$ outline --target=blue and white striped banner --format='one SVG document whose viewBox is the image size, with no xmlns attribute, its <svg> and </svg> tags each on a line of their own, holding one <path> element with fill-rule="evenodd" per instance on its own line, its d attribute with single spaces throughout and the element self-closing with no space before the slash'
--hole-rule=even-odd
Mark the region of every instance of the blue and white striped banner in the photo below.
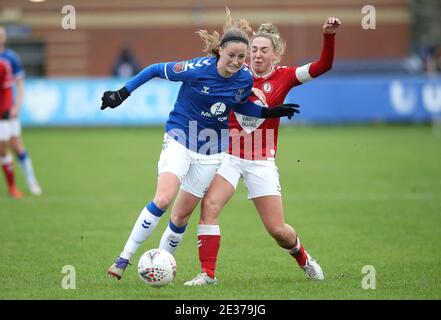
<svg viewBox="0 0 441 320">
<path fill-rule="evenodd" d="M 301 114 L 296 117 L 295 122 L 316 123 L 410 122 L 421 122 L 441 117 L 441 77 L 431 78 L 420 76 L 380 76 L 363 76 L 338 78 L 325 76 L 293 89 L 285 101 L 301 104 Z M 80 78 L 64 79 L 26 79 L 25 101 L 20 114 L 23 126 L 96 126 L 119 125 L 164 125 L 175 101 L 180 84 L 159 79 L 154 79 L 135 91 L 121 106 L 115 109 L 100 110 L 102 92 L 109 90 L 115 90 L 122 87 L 126 81 L 120 79 L 104 78 L 84 79 Z M 283 123 L 290 122 L 284 118 Z"/>
</svg>

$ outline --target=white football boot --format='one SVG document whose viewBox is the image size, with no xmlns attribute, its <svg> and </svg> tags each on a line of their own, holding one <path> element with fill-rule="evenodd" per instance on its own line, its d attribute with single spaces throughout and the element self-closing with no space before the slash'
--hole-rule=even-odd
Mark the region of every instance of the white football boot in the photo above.
<svg viewBox="0 0 441 320">
<path fill-rule="evenodd" d="M 125 270 L 130 263 L 128 259 L 125 259 L 121 257 L 118 257 L 115 261 L 109 268 L 107 271 L 107 274 L 116 278 L 119 280 L 121 279 Z"/>
<path fill-rule="evenodd" d="M 307 256 L 307 260 L 305 266 L 301 267 L 304 271 L 305 272 L 308 279 L 315 280 L 320 280 L 318 281 L 324 280 L 324 275 L 322 269 L 315 259 L 313 258 L 306 252 Z"/>
<path fill-rule="evenodd" d="M 35 181 L 31 182 L 28 182 L 28 187 L 31 193 L 32 194 L 38 196 L 42 194 L 42 190 L 39 184 Z"/>
<path fill-rule="evenodd" d="M 209 277 L 206 273 L 200 273 L 191 280 L 184 283 L 184 285 L 189 286 L 199 286 L 212 285 L 216 284 L 217 280 L 216 278 L 213 279 Z"/>
</svg>

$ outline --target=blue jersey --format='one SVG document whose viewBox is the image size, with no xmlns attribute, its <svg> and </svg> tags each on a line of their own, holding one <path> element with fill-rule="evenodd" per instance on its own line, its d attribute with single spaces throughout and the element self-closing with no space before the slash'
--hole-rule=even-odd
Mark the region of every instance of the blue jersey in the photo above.
<svg viewBox="0 0 441 320">
<path fill-rule="evenodd" d="M 173 109 L 170 113 L 166 126 L 167 133 L 190 150 L 204 154 L 210 154 L 222 152 L 228 147 L 229 134 L 228 117 L 232 110 L 242 114 L 260 117 L 261 107 L 247 101 L 253 85 L 253 77 L 245 65 L 229 78 L 222 77 L 217 70 L 217 57 L 201 57 L 186 61 L 155 64 L 145 69 L 126 84 L 127 91 L 131 92 L 154 76 L 173 81 L 183 81 Z"/>
<path fill-rule="evenodd" d="M 0 58 L 2 58 L 6 60 L 10 63 L 12 70 L 13 75 L 15 79 L 22 78 L 25 76 L 25 72 L 21 62 L 20 58 L 16 52 L 11 49 L 8 48 L 1 52 L 0 53 Z"/>
</svg>

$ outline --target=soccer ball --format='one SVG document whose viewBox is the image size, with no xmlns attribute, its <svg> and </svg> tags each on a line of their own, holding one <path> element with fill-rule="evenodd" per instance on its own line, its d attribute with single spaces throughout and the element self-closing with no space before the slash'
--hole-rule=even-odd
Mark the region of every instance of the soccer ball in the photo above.
<svg viewBox="0 0 441 320">
<path fill-rule="evenodd" d="M 148 286 L 157 287 L 161 287 L 166 285 L 173 281 L 176 275 L 176 262 L 173 256 L 168 252 L 164 250 L 156 249 L 152 249 L 145 252 L 140 258 L 138 264 L 138 273 L 140 277 Z"/>
</svg>

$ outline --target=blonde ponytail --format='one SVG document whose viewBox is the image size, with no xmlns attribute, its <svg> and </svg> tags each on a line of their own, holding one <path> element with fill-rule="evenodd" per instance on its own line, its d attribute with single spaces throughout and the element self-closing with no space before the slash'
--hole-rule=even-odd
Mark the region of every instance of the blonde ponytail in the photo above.
<svg viewBox="0 0 441 320">
<path fill-rule="evenodd" d="M 214 30 L 211 34 L 206 30 L 200 30 L 196 32 L 200 37 L 204 44 L 203 52 L 206 52 L 208 56 L 215 56 L 219 58 L 219 49 L 221 46 L 222 40 L 232 38 L 231 42 L 232 41 L 238 41 L 233 39 L 241 38 L 239 40 L 245 43 L 249 46 L 250 38 L 248 34 L 252 32 L 252 29 L 248 21 L 244 19 L 234 20 L 232 18 L 230 10 L 226 6 L 226 21 L 223 27 L 223 34 L 221 39 L 218 32 Z M 222 46 L 224 47 L 230 40 L 223 43 Z"/>
</svg>

